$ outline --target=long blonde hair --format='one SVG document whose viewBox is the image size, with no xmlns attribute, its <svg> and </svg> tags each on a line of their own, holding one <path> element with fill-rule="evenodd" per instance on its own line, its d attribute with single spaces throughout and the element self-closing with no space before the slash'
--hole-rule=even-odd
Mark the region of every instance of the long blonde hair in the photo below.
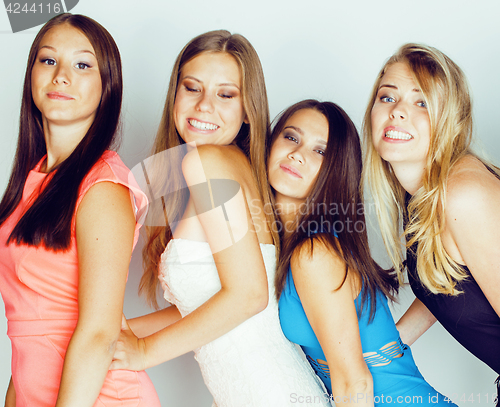
<svg viewBox="0 0 500 407">
<path fill-rule="evenodd" d="M 419 44 L 410 44 L 402 46 L 385 64 L 380 72 L 373 88 L 364 119 L 363 129 L 365 149 L 364 182 L 369 186 L 374 200 L 383 239 L 389 255 L 401 282 L 404 271 L 402 237 L 400 233 L 401 221 L 405 215 L 407 220 L 403 235 L 408 240 L 405 247 L 409 248 L 418 242 L 417 259 L 418 275 L 422 283 L 433 293 L 440 293 L 456 295 L 460 293 L 455 287 L 457 281 L 463 280 L 467 273 L 446 253 L 441 237 L 444 226 L 444 216 L 447 182 L 451 169 L 465 155 L 472 154 L 470 147 L 473 127 L 471 98 L 467 81 L 463 72 L 451 59 L 435 48 Z M 421 188 L 412 196 L 407 209 L 405 203 L 405 191 L 395 176 L 389 163 L 383 160 L 375 150 L 372 141 L 371 112 L 381 80 L 388 67 L 399 62 L 408 65 L 415 82 L 420 89 L 427 104 L 431 130 L 429 150 Z M 497 172 L 492 166 L 488 166 L 492 171 Z"/>
<path fill-rule="evenodd" d="M 215 52 L 226 53 L 232 56 L 240 68 L 242 80 L 242 100 L 248 123 L 243 123 L 235 142 L 249 158 L 263 203 L 267 207 L 271 207 L 271 191 L 267 183 L 266 168 L 266 149 L 268 141 L 269 124 L 269 110 L 263 72 L 259 58 L 255 50 L 246 38 L 238 34 L 232 34 L 224 29 L 201 34 L 190 41 L 181 51 L 174 64 L 167 93 L 165 106 L 153 148 L 154 156 L 169 149 L 177 152 L 168 155 L 168 161 L 158 159 L 148 171 L 150 177 L 149 182 L 153 191 L 163 190 L 161 205 L 156 205 L 148 216 L 150 226 L 146 226 L 147 243 L 143 250 L 144 273 L 138 291 L 145 294 L 149 303 L 154 307 L 158 307 L 156 296 L 159 284 L 158 269 L 160 258 L 172 236 L 173 231 L 171 225 L 181 219 L 189 197 L 189 193 L 181 171 L 181 163 L 186 150 L 182 148 L 184 142 L 176 130 L 173 113 L 179 77 L 183 66 L 192 59 L 204 52 Z M 273 227 L 275 215 L 270 211 L 264 211 L 275 244 L 279 245 L 279 238 Z"/>
</svg>

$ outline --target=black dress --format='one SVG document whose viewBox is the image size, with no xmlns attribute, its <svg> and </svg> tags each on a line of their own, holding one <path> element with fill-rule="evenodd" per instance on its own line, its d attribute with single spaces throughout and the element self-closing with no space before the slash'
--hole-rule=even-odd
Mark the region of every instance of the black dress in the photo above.
<svg viewBox="0 0 500 407">
<path fill-rule="evenodd" d="M 475 356 L 486 364 L 500 375 L 500 318 L 488 301 L 467 267 L 462 267 L 467 274 L 467 278 L 457 283 L 456 288 L 463 292 L 456 296 L 441 294 L 432 294 L 421 282 L 417 273 L 417 243 L 406 250 L 406 263 L 410 285 L 414 294 L 429 310 L 450 334 L 463 346 Z M 411 197 L 407 195 L 406 200 L 407 205 Z M 500 395 L 500 386 L 498 390 Z"/>
<path fill-rule="evenodd" d="M 407 250 L 407 266 L 410 285 L 415 295 L 429 310 L 450 334 L 464 347 L 494 370 L 498 374 L 500 374 L 500 318 L 491 306 L 467 268 L 463 267 L 469 277 L 457 283 L 456 288 L 463 293 L 456 296 L 441 294 L 433 294 L 421 284 L 417 274 L 416 263 L 416 245 Z"/>
</svg>

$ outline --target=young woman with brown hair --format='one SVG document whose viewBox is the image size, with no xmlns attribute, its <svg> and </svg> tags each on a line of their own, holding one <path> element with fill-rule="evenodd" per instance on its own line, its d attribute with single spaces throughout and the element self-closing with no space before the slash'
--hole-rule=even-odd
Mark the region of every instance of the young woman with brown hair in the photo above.
<svg viewBox="0 0 500 407">
<path fill-rule="evenodd" d="M 139 227 L 134 213 L 146 207 L 146 199 L 117 154 L 108 150 L 115 143 L 122 98 L 121 56 L 111 35 L 93 19 L 79 15 L 64 14 L 53 18 L 38 33 L 30 50 L 24 84 L 17 151 L 9 184 L 0 204 L 0 286 L 8 320 L 8 334 L 12 342 L 12 375 L 5 406 L 61 407 L 66 406 L 160 406 L 159 400 L 146 372 L 108 371 L 119 334 L 124 294 L 131 253 L 138 237 Z"/>
<path fill-rule="evenodd" d="M 249 407 L 309 405 L 306 401 L 298 403 L 293 399 L 293 393 L 316 400 L 316 405 L 329 405 L 313 372 L 281 332 L 273 284 L 275 269 L 277 234 L 273 231 L 274 217 L 272 211 L 264 212 L 265 205 L 270 206 L 270 191 L 266 180 L 265 157 L 269 116 L 263 72 L 256 51 L 243 36 L 223 31 L 212 31 L 193 38 L 181 52 L 174 65 L 164 111 L 154 148 L 156 154 L 148 164 L 148 183 L 153 195 L 158 195 L 160 214 L 149 218 L 148 243 L 145 249 L 145 273 L 141 285 L 151 301 L 155 302 L 158 277 L 165 291 L 165 298 L 176 306 L 130 321 L 131 330 L 125 329 L 117 347 L 113 368 L 140 369 L 156 365 L 193 350 L 207 385 L 218 407 Z"/>
</svg>

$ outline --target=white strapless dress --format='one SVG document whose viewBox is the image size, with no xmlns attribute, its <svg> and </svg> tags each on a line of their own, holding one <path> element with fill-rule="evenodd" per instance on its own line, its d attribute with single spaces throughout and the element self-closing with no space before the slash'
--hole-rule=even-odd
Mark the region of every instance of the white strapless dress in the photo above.
<svg viewBox="0 0 500 407">
<path fill-rule="evenodd" d="M 322 385 L 310 366 L 302 357 L 296 347 L 286 339 L 281 330 L 274 287 L 275 263 L 275 245 L 260 244 L 267 273 L 270 299 L 267 308 L 219 338 L 195 350 L 195 358 L 198 362 L 206 385 L 214 398 L 214 404 L 218 407 L 238 407 L 331 406 Z M 165 299 L 177 306 L 182 316 L 189 314 L 220 290 L 221 286 L 217 270 L 208 243 L 181 239 L 174 239 L 169 242 L 161 258 L 159 278 L 165 291 Z"/>
</svg>

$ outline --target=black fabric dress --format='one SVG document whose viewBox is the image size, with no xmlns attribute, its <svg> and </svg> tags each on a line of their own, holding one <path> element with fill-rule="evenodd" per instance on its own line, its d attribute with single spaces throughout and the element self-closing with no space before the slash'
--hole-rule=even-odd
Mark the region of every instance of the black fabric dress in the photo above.
<svg viewBox="0 0 500 407">
<path fill-rule="evenodd" d="M 410 283 L 413 293 L 429 310 L 450 334 L 463 346 L 475 356 L 485 363 L 498 374 L 500 374 L 500 318 L 490 304 L 468 269 L 464 267 L 468 277 L 460 282 L 455 286 L 463 293 L 456 296 L 441 294 L 433 294 L 421 283 L 417 273 L 417 243 L 406 251 L 406 264 Z M 411 197 L 407 195 L 407 205 Z"/>
<path fill-rule="evenodd" d="M 467 268 L 463 267 L 469 276 L 457 284 L 457 289 L 464 293 L 455 296 L 440 294 L 433 294 L 421 284 L 417 274 L 416 264 L 417 260 L 412 248 L 407 250 L 407 266 L 410 284 L 415 295 L 429 310 L 450 334 L 463 346 L 500 375 L 500 319 L 491 306 Z"/>
</svg>

